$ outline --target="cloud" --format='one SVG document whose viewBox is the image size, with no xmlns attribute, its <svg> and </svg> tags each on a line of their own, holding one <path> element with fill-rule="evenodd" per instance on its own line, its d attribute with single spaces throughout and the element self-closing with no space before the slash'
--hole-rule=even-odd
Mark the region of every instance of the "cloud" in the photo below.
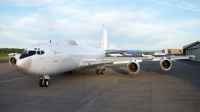
<svg viewBox="0 0 200 112">
<path fill-rule="evenodd" d="M 80 45 L 84 46 L 99 47 L 102 35 L 102 24 L 105 24 L 108 32 L 108 46 L 117 46 L 114 48 L 123 49 L 139 49 L 143 50 L 148 49 L 157 49 L 177 47 L 181 47 L 184 45 L 197 40 L 199 33 L 196 33 L 196 30 L 199 30 L 200 23 L 200 19 L 193 19 L 181 21 L 165 21 L 165 19 L 158 18 L 166 13 L 155 10 L 145 10 L 149 8 L 143 8 L 139 11 L 126 8 L 106 8 L 98 11 L 95 7 L 96 6 L 86 7 L 87 5 L 79 5 L 84 1 L 77 0 L 77 4 L 72 2 L 68 3 L 63 1 L 56 2 L 53 0 L 47 0 L 37 3 L 27 2 L 22 0 L 18 3 L 20 3 L 24 6 L 30 7 L 35 6 L 41 6 L 36 12 L 29 14 L 25 14 L 17 17 L 10 15 L 10 17 L 0 16 L 0 41 L 3 42 L 2 40 L 9 40 L 12 44 L 1 43 L 0 47 L 7 47 L 11 46 L 22 47 L 22 48 L 30 46 L 32 44 L 36 44 L 44 41 L 48 42 L 50 39 L 54 42 L 65 43 L 67 39 L 72 39 L 76 41 Z M 168 6 L 173 3 L 168 4 L 160 1 L 152 1 L 154 2 L 158 2 L 159 4 Z M 14 1 L 11 5 L 18 4 Z M 196 7 L 191 5 L 191 9 Z M 64 4 L 58 4 L 62 2 Z"/>
<path fill-rule="evenodd" d="M 193 1 L 189 0 L 190 1 L 184 0 L 180 0 L 182 1 L 176 0 L 171 1 L 173 0 L 146 0 L 143 2 L 151 2 L 156 3 L 156 4 L 165 6 L 172 7 L 180 9 L 192 11 L 196 11 L 199 12 L 200 10 L 200 1 L 196 0 L 191 0 Z"/>
<path fill-rule="evenodd" d="M 110 45 L 108 49 L 111 50 L 118 50 L 120 49 L 112 45 L 111 46 Z"/>
<path fill-rule="evenodd" d="M 0 3 L 5 5 L 12 6 L 28 7 L 38 6 L 49 5 L 54 5 L 63 3 L 63 1 L 61 0 L 62 1 L 52 0 L 1 0 Z"/>
<path fill-rule="evenodd" d="M 170 6 L 172 5 L 168 2 L 170 1 L 164 0 L 166 1 L 160 0 L 148 0 L 154 2 L 157 4 L 166 6 Z"/>
<path fill-rule="evenodd" d="M 79 17 L 84 17 L 89 15 L 90 13 L 90 12 L 84 9 L 82 9 L 79 7 L 66 5 L 64 6 L 52 6 L 48 7 L 52 12 L 56 12 L 70 16 Z"/>
<path fill-rule="evenodd" d="M 96 22 L 102 22 L 106 24 L 110 24 L 123 23 L 136 22 L 146 20 L 151 18 L 155 16 L 156 14 L 149 12 L 140 11 L 136 12 L 137 11 L 133 12 L 126 11 L 116 10 L 110 10 L 112 11 L 99 12 L 95 13 L 95 14 L 85 18 L 85 20 Z"/>
<path fill-rule="evenodd" d="M 183 1 L 177 4 L 176 7 L 182 9 L 187 10 L 200 12 L 200 1 L 196 0 L 198 1 L 188 1 L 190 2 Z"/>
<path fill-rule="evenodd" d="M 92 23 L 97 22 L 95 27 L 91 24 L 90 19 L 84 19 L 79 21 L 75 21 L 67 19 L 60 19 L 55 21 L 51 21 L 46 18 L 39 15 L 32 15 L 34 16 L 25 17 L 17 19 L 11 19 L 7 22 L 6 18 L 0 20 L 2 24 L 0 26 L 1 30 L 0 36 L 16 42 L 16 46 L 23 43 L 23 48 L 32 45 L 30 44 L 35 44 L 46 41 L 52 40 L 54 42 L 65 43 L 69 39 L 73 39 L 77 41 L 79 45 L 97 47 L 99 47 L 102 34 L 102 28 L 98 22 L 102 20 L 100 17 L 98 21 L 95 15 L 90 17 L 96 18 Z M 126 19 L 128 20 L 115 25 L 114 23 L 121 21 L 120 17 L 113 17 L 114 22 L 111 21 L 107 23 L 108 37 L 108 45 L 117 46 L 116 48 L 121 49 L 158 49 L 173 47 L 182 47 L 183 43 L 180 43 L 181 38 L 186 38 L 192 35 L 191 33 L 182 31 L 183 30 L 193 29 L 197 29 L 200 24 L 200 20 L 193 20 L 182 22 L 168 24 L 170 23 L 161 22 L 149 24 L 142 22 L 147 19 L 141 19 L 141 21 L 133 21 L 132 23 L 130 18 Z M 105 12 L 105 15 L 109 14 Z M 136 19 L 133 16 L 132 19 Z M 100 13 L 96 15 L 101 15 Z M 160 48 L 157 46 L 161 46 Z M 178 38 L 178 40 L 175 39 Z"/>
<path fill-rule="evenodd" d="M 195 20 L 190 20 L 186 22 L 181 22 L 177 23 L 177 29 L 191 29 L 200 27 L 200 19 L 193 19 Z"/>
</svg>

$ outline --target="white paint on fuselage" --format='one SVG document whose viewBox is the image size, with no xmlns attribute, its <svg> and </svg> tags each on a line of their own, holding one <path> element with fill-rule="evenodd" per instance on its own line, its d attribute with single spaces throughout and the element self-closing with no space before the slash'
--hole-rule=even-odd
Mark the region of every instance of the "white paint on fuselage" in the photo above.
<svg viewBox="0 0 200 112">
<path fill-rule="evenodd" d="M 27 58 L 30 58 L 31 60 L 31 66 L 28 70 L 24 70 L 27 72 L 34 75 L 54 75 L 56 74 L 74 70 L 78 68 L 82 61 L 91 59 L 95 60 L 104 59 L 105 57 L 105 51 L 100 49 L 87 47 L 72 45 L 63 44 L 49 43 L 44 43 L 33 46 L 27 49 L 28 50 L 33 50 L 36 48 L 40 48 L 40 50 L 44 50 L 45 54 L 41 55 L 36 54 L 29 57 L 23 58 L 24 59 L 19 59 L 17 62 L 17 64 L 23 66 L 23 64 L 26 59 Z M 51 49 L 53 45 L 55 49 Z M 19 66 L 17 66 L 20 68 L 23 68 Z"/>
</svg>

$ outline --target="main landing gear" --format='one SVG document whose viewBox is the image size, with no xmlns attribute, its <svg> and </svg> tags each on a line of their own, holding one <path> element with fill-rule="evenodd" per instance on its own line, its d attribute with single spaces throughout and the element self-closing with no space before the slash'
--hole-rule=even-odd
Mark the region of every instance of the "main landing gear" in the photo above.
<svg viewBox="0 0 200 112">
<path fill-rule="evenodd" d="M 99 65 L 96 71 L 97 74 L 101 74 L 105 75 L 106 71 L 106 67 L 102 66 L 104 65 Z"/>
<path fill-rule="evenodd" d="M 39 82 L 39 86 L 42 87 L 48 87 L 49 83 L 49 80 L 47 80 L 51 78 L 48 76 L 38 76 L 39 80 L 40 78 Z"/>
<path fill-rule="evenodd" d="M 76 72 L 74 71 L 67 71 L 66 73 L 70 74 L 74 74 Z"/>
</svg>

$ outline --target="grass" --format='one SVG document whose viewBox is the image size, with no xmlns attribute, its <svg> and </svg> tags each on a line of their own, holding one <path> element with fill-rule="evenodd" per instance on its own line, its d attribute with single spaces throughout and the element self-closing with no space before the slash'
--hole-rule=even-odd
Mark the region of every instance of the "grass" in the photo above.
<svg viewBox="0 0 200 112">
<path fill-rule="evenodd" d="M 9 58 L 8 53 L 0 53 L 0 60 L 9 60 Z"/>
</svg>

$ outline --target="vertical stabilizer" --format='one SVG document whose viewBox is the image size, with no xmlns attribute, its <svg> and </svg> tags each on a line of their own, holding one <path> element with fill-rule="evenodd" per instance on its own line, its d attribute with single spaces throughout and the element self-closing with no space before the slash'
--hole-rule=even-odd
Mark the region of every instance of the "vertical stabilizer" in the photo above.
<svg viewBox="0 0 200 112">
<path fill-rule="evenodd" d="M 107 50 L 107 30 L 105 30 L 105 26 L 103 24 L 103 34 L 101 44 L 100 49 Z"/>
</svg>

